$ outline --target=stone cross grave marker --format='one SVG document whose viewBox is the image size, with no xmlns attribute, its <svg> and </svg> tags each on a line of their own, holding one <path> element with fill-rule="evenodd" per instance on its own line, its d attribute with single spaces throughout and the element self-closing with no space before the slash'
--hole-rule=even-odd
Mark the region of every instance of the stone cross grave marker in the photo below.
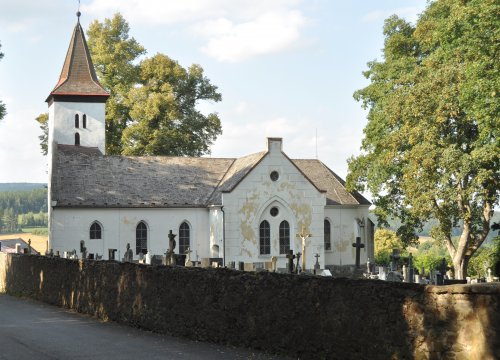
<svg viewBox="0 0 500 360">
<path fill-rule="evenodd" d="M 288 260 L 288 273 L 291 274 L 293 273 L 293 260 L 294 260 L 296 256 L 293 254 L 293 250 L 289 249 L 291 250 L 288 250 L 288 254 L 286 256 Z"/>
<path fill-rule="evenodd" d="M 319 257 L 320 257 L 319 253 L 317 253 L 313 256 L 316 258 L 316 263 L 314 265 L 314 274 L 318 274 L 316 273 L 320 270 Z"/>
<path fill-rule="evenodd" d="M 356 248 L 356 267 L 359 268 L 360 268 L 360 250 L 365 247 L 365 245 L 361 243 L 361 239 L 360 237 L 356 237 L 356 242 L 351 245 Z"/>
<path fill-rule="evenodd" d="M 87 257 L 87 249 L 85 245 L 85 241 L 83 240 L 81 240 L 80 243 L 80 251 L 82 255 L 81 257 L 82 259 L 86 259 Z"/>
<path fill-rule="evenodd" d="M 305 228 L 303 225 L 301 232 L 295 235 L 298 237 L 302 240 L 302 254 L 301 252 L 302 258 L 302 269 L 300 270 L 305 271 L 306 269 L 306 240 L 313 235 L 309 233 L 306 233 Z M 298 267 L 298 261 L 297 263 L 297 269 Z"/>
</svg>

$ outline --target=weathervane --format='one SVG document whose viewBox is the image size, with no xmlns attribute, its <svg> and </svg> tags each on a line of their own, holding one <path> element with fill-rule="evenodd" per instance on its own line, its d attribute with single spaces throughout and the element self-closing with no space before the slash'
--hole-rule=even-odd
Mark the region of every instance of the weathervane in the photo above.
<svg viewBox="0 0 500 360">
<path fill-rule="evenodd" d="M 80 0 L 78 0 L 78 9 L 76 14 L 78 18 L 78 23 L 81 15 L 80 8 Z"/>
</svg>

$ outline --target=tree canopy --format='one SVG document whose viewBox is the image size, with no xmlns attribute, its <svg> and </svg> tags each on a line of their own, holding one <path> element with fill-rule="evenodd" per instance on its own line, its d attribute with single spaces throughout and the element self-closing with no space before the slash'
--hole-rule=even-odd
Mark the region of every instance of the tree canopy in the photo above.
<svg viewBox="0 0 500 360">
<path fill-rule="evenodd" d="M 196 108 L 200 101 L 220 102 L 222 98 L 217 89 L 204 74 L 202 66 L 192 64 L 187 70 L 176 61 L 163 54 L 159 53 L 149 58 L 141 58 L 146 52 L 145 48 L 129 35 L 129 25 L 118 12 L 110 19 L 105 19 L 102 23 L 96 20 L 91 23 L 87 32 L 88 45 L 99 81 L 111 93 L 106 105 L 106 154 L 142 155 L 197 156 L 210 153 L 210 146 L 222 132 L 220 120 L 217 113 L 204 114 Z M 42 115 L 37 120 L 45 134 L 47 134 Z M 46 153 L 46 137 L 41 139 L 42 152 Z"/>
<path fill-rule="evenodd" d="M 469 260 L 481 245 L 488 234 L 494 209 L 499 201 L 500 164 L 499 159 L 500 104 L 497 91 L 499 87 L 500 23 L 498 16 L 500 6 L 496 0 L 438 0 L 430 3 L 420 16 L 415 26 L 394 15 L 385 21 L 384 30 L 385 40 L 382 61 L 370 61 L 364 75 L 371 82 L 368 86 L 354 93 L 354 97 L 368 109 L 368 123 L 364 130 L 361 155 L 349 160 L 348 185 L 350 189 L 369 190 L 373 195 L 379 220 L 395 217 L 401 219 L 402 225 L 398 230 L 398 236 L 407 244 L 416 240 L 415 231 L 429 218 L 437 219 L 437 223 L 432 232 L 433 237 L 444 243 L 452 259 L 457 278 L 465 278 Z M 458 241 L 452 242 L 451 233 L 461 219 L 462 231 Z"/>
<path fill-rule="evenodd" d="M 2 120 L 6 114 L 6 108 L 5 103 L 4 105 L 2 101 L 0 101 L 0 120 Z M 4 57 L 4 55 L 0 50 L 0 60 Z M 0 48 L 1 50 L 1 42 L 0 44 Z"/>
</svg>

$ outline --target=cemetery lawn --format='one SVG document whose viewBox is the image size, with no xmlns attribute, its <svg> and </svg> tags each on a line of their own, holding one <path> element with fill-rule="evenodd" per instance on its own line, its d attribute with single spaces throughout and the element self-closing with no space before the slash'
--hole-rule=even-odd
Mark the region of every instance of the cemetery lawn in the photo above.
<svg viewBox="0 0 500 360">
<path fill-rule="evenodd" d="M 32 233 L 28 232 L 19 232 L 21 233 L 0 234 L 0 241 L 10 239 L 23 239 L 27 243 L 30 238 L 31 240 L 31 246 L 37 251 L 42 254 L 44 254 L 46 250 L 47 245 L 48 235 L 36 235 Z"/>
</svg>

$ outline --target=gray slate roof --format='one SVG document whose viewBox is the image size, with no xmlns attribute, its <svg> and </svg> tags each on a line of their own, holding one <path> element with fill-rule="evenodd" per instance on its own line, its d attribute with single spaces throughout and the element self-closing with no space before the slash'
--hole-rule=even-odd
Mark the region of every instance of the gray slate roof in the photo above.
<svg viewBox="0 0 500 360">
<path fill-rule="evenodd" d="M 139 157 L 117 156 L 103 156 L 98 149 L 80 146 L 58 145 L 54 160 L 52 183 L 52 199 L 57 201 L 57 207 L 205 207 L 211 205 L 222 205 L 221 193 L 230 191 L 260 162 L 267 152 L 261 152 L 240 158 L 170 157 L 157 156 Z M 317 188 L 326 191 L 328 204 L 346 204 L 353 205 L 370 203 L 359 194 L 350 195 L 345 189 L 343 181 L 322 163 L 317 160 L 292 160 Z"/>
</svg>

